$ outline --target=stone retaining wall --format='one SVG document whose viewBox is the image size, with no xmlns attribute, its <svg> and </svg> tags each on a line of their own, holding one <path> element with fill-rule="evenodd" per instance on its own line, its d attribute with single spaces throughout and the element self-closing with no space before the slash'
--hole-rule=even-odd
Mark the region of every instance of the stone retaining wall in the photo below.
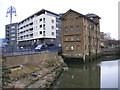
<svg viewBox="0 0 120 90">
<path fill-rule="evenodd" d="M 4 64 L 6 67 L 11 67 L 21 65 L 27 64 L 40 65 L 41 62 L 45 60 L 53 60 L 58 58 L 58 52 L 47 52 L 45 53 L 36 54 L 26 55 L 14 56 L 4 57 L 6 58 Z"/>
</svg>

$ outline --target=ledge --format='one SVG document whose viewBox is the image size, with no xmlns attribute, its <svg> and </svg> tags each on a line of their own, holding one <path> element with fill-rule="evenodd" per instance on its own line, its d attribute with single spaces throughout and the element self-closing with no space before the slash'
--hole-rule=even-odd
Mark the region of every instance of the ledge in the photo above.
<svg viewBox="0 0 120 90">
<path fill-rule="evenodd" d="M 63 41 L 66 42 L 82 42 L 80 41 Z"/>
</svg>

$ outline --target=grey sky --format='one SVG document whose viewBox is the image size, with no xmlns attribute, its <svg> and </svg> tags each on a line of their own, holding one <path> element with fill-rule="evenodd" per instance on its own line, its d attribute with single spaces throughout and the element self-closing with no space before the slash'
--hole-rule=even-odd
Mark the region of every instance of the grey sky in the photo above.
<svg viewBox="0 0 120 90">
<path fill-rule="evenodd" d="M 22 20 L 36 12 L 42 9 L 45 9 L 51 11 L 55 13 L 63 13 L 70 9 L 72 9 L 80 13 L 85 14 L 90 13 L 94 13 L 101 17 L 100 23 L 101 27 L 100 27 L 102 32 L 112 33 L 111 34 L 112 38 L 118 39 L 118 1 L 120 0 L 0 0 L 0 38 L 4 38 L 5 36 L 5 25 L 10 23 L 10 17 L 9 15 L 6 19 L 6 14 L 7 8 L 11 6 L 11 5 L 15 7 L 17 11 L 17 17 L 14 16 L 13 19 L 13 23 L 18 22 Z"/>
</svg>

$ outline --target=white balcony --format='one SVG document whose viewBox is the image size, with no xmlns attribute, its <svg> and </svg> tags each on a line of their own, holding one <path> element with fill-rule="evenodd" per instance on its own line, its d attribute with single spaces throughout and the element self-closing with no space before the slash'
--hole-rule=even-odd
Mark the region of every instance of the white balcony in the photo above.
<svg viewBox="0 0 120 90">
<path fill-rule="evenodd" d="M 27 36 L 29 37 L 25 37 L 21 39 L 21 38 L 17 41 L 22 41 L 29 40 L 33 38 L 33 36 Z"/>
<path fill-rule="evenodd" d="M 33 25 L 28 26 L 31 28 L 33 28 Z"/>
<path fill-rule="evenodd" d="M 28 23 L 32 23 L 33 21 L 33 19 L 30 19 Z"/>
</svg>

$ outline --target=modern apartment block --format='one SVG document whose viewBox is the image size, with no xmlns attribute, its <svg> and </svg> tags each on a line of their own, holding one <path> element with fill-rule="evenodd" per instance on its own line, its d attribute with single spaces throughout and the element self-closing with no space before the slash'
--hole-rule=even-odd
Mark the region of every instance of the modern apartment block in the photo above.
<svg viewBox="0 0 120 90">
<path fill-rule="evenodd" d="M 3 43 L 2 39 L 0 39 L 0 56 L 2 53 L 2 49 Z"/>
<path fill-rule="evenodd" d="M 17 35 L 18 23 L 11 23 L 13 24 L 9 24 L 5 26 L 6 34 L 7 48 L 10 48 L 8 49 L 12 48 L 16 49 L 17 47 Z"/>
<path fill-rule="evenodd" d="M 96 54 L 100 52 L 100 21 L 99 23 L 100 17 L 94 14 L 90 14 L 84 15 L 75 11 L 70 9 L 71 10 L 69 10 L 65 13 L 62 15 L 61 19 L 62 39 L 62 47 L 63 55 L 76 56 L 80 56 L 87 55 Z"/>
<path fill-rule="evenodd" d="M 59 15 L 49 11 L 43 9 L 30 16 L 20 22 L 19 23 L 17 34 L 18 46 L 22 47 L 27 48 L 30 46 L 36 47 L 34 46 L 42 44 L 47 44 L 53 46 L 61 46 L 61 22 L 59 18 Z"/>
</svg>

